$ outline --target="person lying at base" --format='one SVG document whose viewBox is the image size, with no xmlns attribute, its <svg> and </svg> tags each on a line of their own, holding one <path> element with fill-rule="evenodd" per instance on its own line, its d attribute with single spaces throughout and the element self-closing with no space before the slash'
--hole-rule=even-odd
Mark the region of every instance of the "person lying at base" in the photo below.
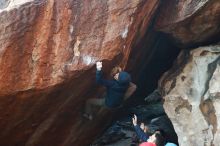
<svg viewBox="0 0 220 146">
<path fill-rule="evenodd" d="M 169 143 L 169 142 L 165 144 L 165 140 L 163 136 L 160 131 L 154 131 L 156 132 L 152 135 L 150 137 L 147 133 L 147 129 L 143 128 L 143 125 L 139 126 L 138 127 L 137 121 L 137 117 L 135 114 L 133 118 L 132 117 L 132 122 L 135 129 L 136 133 L 138 137 L 143 143 L 142 143 L 138 146 L 165 146 L 163 145 L 168 146 L 177 146 L 177 145 L 173 143 Z"/>
<path fill-rule="evenodd" d="M 97 83 L 106 87 L 106 95 L 102 98 L 94 98 L 88 99 L 86 103 L 85 111 L 86 112 L 82 115 L 90 120 L 94 119 L 93 118 L 92 109 L 93 106 L 106 107 L 110 109 L 116 108 L 120 106 L 122 104 L 123 100 L 123 98 L 129 86 L 131 79 L 130 75 L 127 72 L 121 71 L 120 72 L 115 74 L 113 80 L 109 80 L 103 79 L 102 74 L 102 62 L 97 62 L 96 65 L 96 81 Z"/>
</svg>

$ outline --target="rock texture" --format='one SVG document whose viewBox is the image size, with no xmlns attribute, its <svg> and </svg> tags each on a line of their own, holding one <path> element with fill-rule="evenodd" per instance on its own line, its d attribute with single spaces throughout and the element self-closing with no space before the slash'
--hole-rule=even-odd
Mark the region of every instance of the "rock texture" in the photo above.
<svg viewBox="0 0 220 146">
<path fill-rule="evenodd" d="M 168 0 L 164 1 L 156 26 L 157 29 L 171 35 L 180 46 L 190 46 L 198 44 L 205 43 L 219 39 L 220 33 L 220 0 Z"/>
<path fill-rule="evenodd" d="M 220 115 L 219 111 L 220 105 L 220 83 L 219 85 L 220 77 L 220 46 L 218 45 L 216 46 L 212 46 L 202 47 L 195 49 L 191 51 L 182 51 L 172 69 L 164 74 L 160 81 L 160 86 L 162 90 L 163 94 L 165 100 L 164 105 L 165 110 L 172 122 L 177 133 L 180 146 L 188 145 L 191 146 L 218 146 L 220 142 L 219 138 L 220 134 Z"/>
<path fill-rule="evenodd" d="M 159 4 L 158 0 L 151 1 L 143 0 L 125 0 L 123 1 L 113 0 L 43 0 L 39 1 L 27 0 L 0 0 L 1 5 L 0 10 L 0 107 L 0 145 L 9 146 L 15 145 L 20 146 L 58 146 L 62 145 L 67 146 L 71 145 L 84 146 L 89 144 L 94 138 L 108 123 L 105 112 L 99 111 L 99 118 L 92 122 L 83 121 L 80 117 L 80 113 L 83 109 L 83 105 L 86 99 L 93 96 L 98 92 L 94 82 L 95 72 L 94 63 L 99 60 L 102 60 L 106 71 L 116 64 L 121 64 L 125 67 L 131 51 L 133 42 L 143 36 L 149 25 Z"/>
</svg>

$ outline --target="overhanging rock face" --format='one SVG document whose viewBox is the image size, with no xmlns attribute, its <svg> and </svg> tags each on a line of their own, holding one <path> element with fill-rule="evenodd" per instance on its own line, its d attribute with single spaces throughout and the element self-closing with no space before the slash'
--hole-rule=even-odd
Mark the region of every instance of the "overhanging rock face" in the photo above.
<svg viewBox="0 0 220 146">
<path fill-rule="evenodd" d="M 43 0 L 39 1 L 27 0 L 11 0 L 6 1 L 2 0 L 2 7 L 0 7 L 0 94 L 0 145 L 9 146 L 15 145 L 22 146 L 51 146 L 70 145 L 83 146 L 88 145 L 99 132 L 104 129 L 107 122 L 104 112 L 99 115 L 103 116 L 92 122 L 82 121 L 80 113 L 87 97 L 93 96 L 96 91 L 94 80 L 95 74 L 94 63 L 102 59 L 107 71 L 116 64 L 122 63 L 124 68 L 126 66 L 130 53 L 133 42 L 139 37 L 144 35 L 159 4 L 158 0 L 153 1 L 141 0 L 128 1 L 108 0 Z"/>
<path fill-rule="evenodd" d="M 219 38 L 220 32 L 220 1 L 218 0 L 166 0 L 168 1 L 164 1 L 160 14 L 158 20 L 157 18 L 156 28 L 161 31 L 171 35 L 180 46 L 189 46 L 208 42 L 214 39 L 214 37 Z"/>
<path fill-rule="evenodd" d="M 162 90 L 165 101 L 164 106 L 165 110 L 172 122 L 177 133 L 180 146 L 188 145 L 190 146 L 213 145 L 218 146 L 220 142 L 219 138 L 220 134 L 220 113 L 219 111 L 220 105 L 220 47 L 218 44 L 217 46 L 213 46 L 201 47 L 191 51 L 182 51 L 177 60 L 176 63 L 172 69 L 164 74 L 160 81 L 160 86 Z"/>
</svg>

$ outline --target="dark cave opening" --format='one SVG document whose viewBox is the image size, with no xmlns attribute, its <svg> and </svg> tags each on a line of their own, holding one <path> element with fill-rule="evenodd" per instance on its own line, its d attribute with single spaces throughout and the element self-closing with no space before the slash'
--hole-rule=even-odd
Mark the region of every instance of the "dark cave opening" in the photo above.
<svg viewBox="0 0 220 146">
<path fill-rule="evenodd" d="M 158 81 L 164 72 L 165 72 L 170 69 L 173 63 L 180 51 L 180 49 L 173 44 L 172 43 L 166 36 L 166 35 L 159 33 L 155 43 L 151 50 L 153 50 L 149 60 L 148 60 L 145 64 L 143 60 L 143 65 L 140 69 L 139 77 L 138 78 L 137 82 L 138 86 L 137 95 L 142 96 L 140 97 L 146 96 L 150 93 L 154 91 L 157 87 L 157 85 Z M 146 55 L 146 59 L 148 57 L 147 53 Z"/>
<path fill-rule="evenodd" d="M 173 63 L 177 57 L 180 52 L 181 48 L 175 45 L 175 44 L 168 35 L 154 30 L 153 24 L 142 39 L 141 41 L 134 45 L 134 48 L 131 53 L 128 64 L 130 64 L 129 65 L 126 70 L 131 73 L 132 77 L 132 80 L 136 83 L 138 88 L 137 89 L 135 93 L 134 98 L 129 99 L 129 103 L 133 106 L 142 103 L 143 99 L 146 97 L 156 89 L 157 89 L 158 83 L 159 80 L 162 75 L 172 67 Z"/>
</svg>

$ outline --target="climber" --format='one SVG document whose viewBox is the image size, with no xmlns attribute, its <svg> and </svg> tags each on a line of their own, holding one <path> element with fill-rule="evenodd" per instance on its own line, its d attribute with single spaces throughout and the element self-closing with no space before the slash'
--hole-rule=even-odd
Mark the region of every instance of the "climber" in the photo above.
<svg viewBox="0 0 220 146">
<path fill-rule="evenodd" d="M 144 127 L 143 129 L 143 125 L 142 125 L 139 127 L 137 123 L 137 117 L 134 113 L 134 117 L 132 118 L 132 122 L 135 129 L 137 135 L 141 141 L 145 141 L 139 145 L 142 146 L 164 146 L 165 142 L 165 140 L 161 131 L 158 130 L 154 132 L 154 134 L 150 136 L 146 133 L 147 131 Z M 176 144 L 168 142 L 165 146 L 177 146 Z"/>
<path fill-rule="evenodd" d="M 123 100 L 123 98 L 129 86 L 131 79 L 130 75 L 126 72 L 122 71 L 119 72 L 114 75 L 114 80 L 106 80 L 102 78 L 102 70 L 101 72 L 102 66 L 102 62 L 97 62 L 96 65 L 96 70 L 97 68 L 96 75 L 96 81 L 97 83 L 105 86 L 107 90 L 105 96 L 102 98 L 94 98 L 88 99 L 86 103 L 85 111 L 86 112 L 82 115 L 90 120 L 94 119 L 93 118 L 92 111 L 92 106 L 95 106 L 106 107 L 110 109 L 116 108 L 120 106 L 122 104 Z"/>
<path fill-rule="evenodd" d="M 124 99 L 125 102 L 129 97 L 131 97 L 132 94 L 136 91 L 137 87 L 134 83 L 130 81 L 128 89 L 127 89 L 123 99 Z M 114 77 L 114 76 L 122 71 L 121 67 L 117 66 L 113 68 L 111 72 L 111 76 Z"/>
</svg>

